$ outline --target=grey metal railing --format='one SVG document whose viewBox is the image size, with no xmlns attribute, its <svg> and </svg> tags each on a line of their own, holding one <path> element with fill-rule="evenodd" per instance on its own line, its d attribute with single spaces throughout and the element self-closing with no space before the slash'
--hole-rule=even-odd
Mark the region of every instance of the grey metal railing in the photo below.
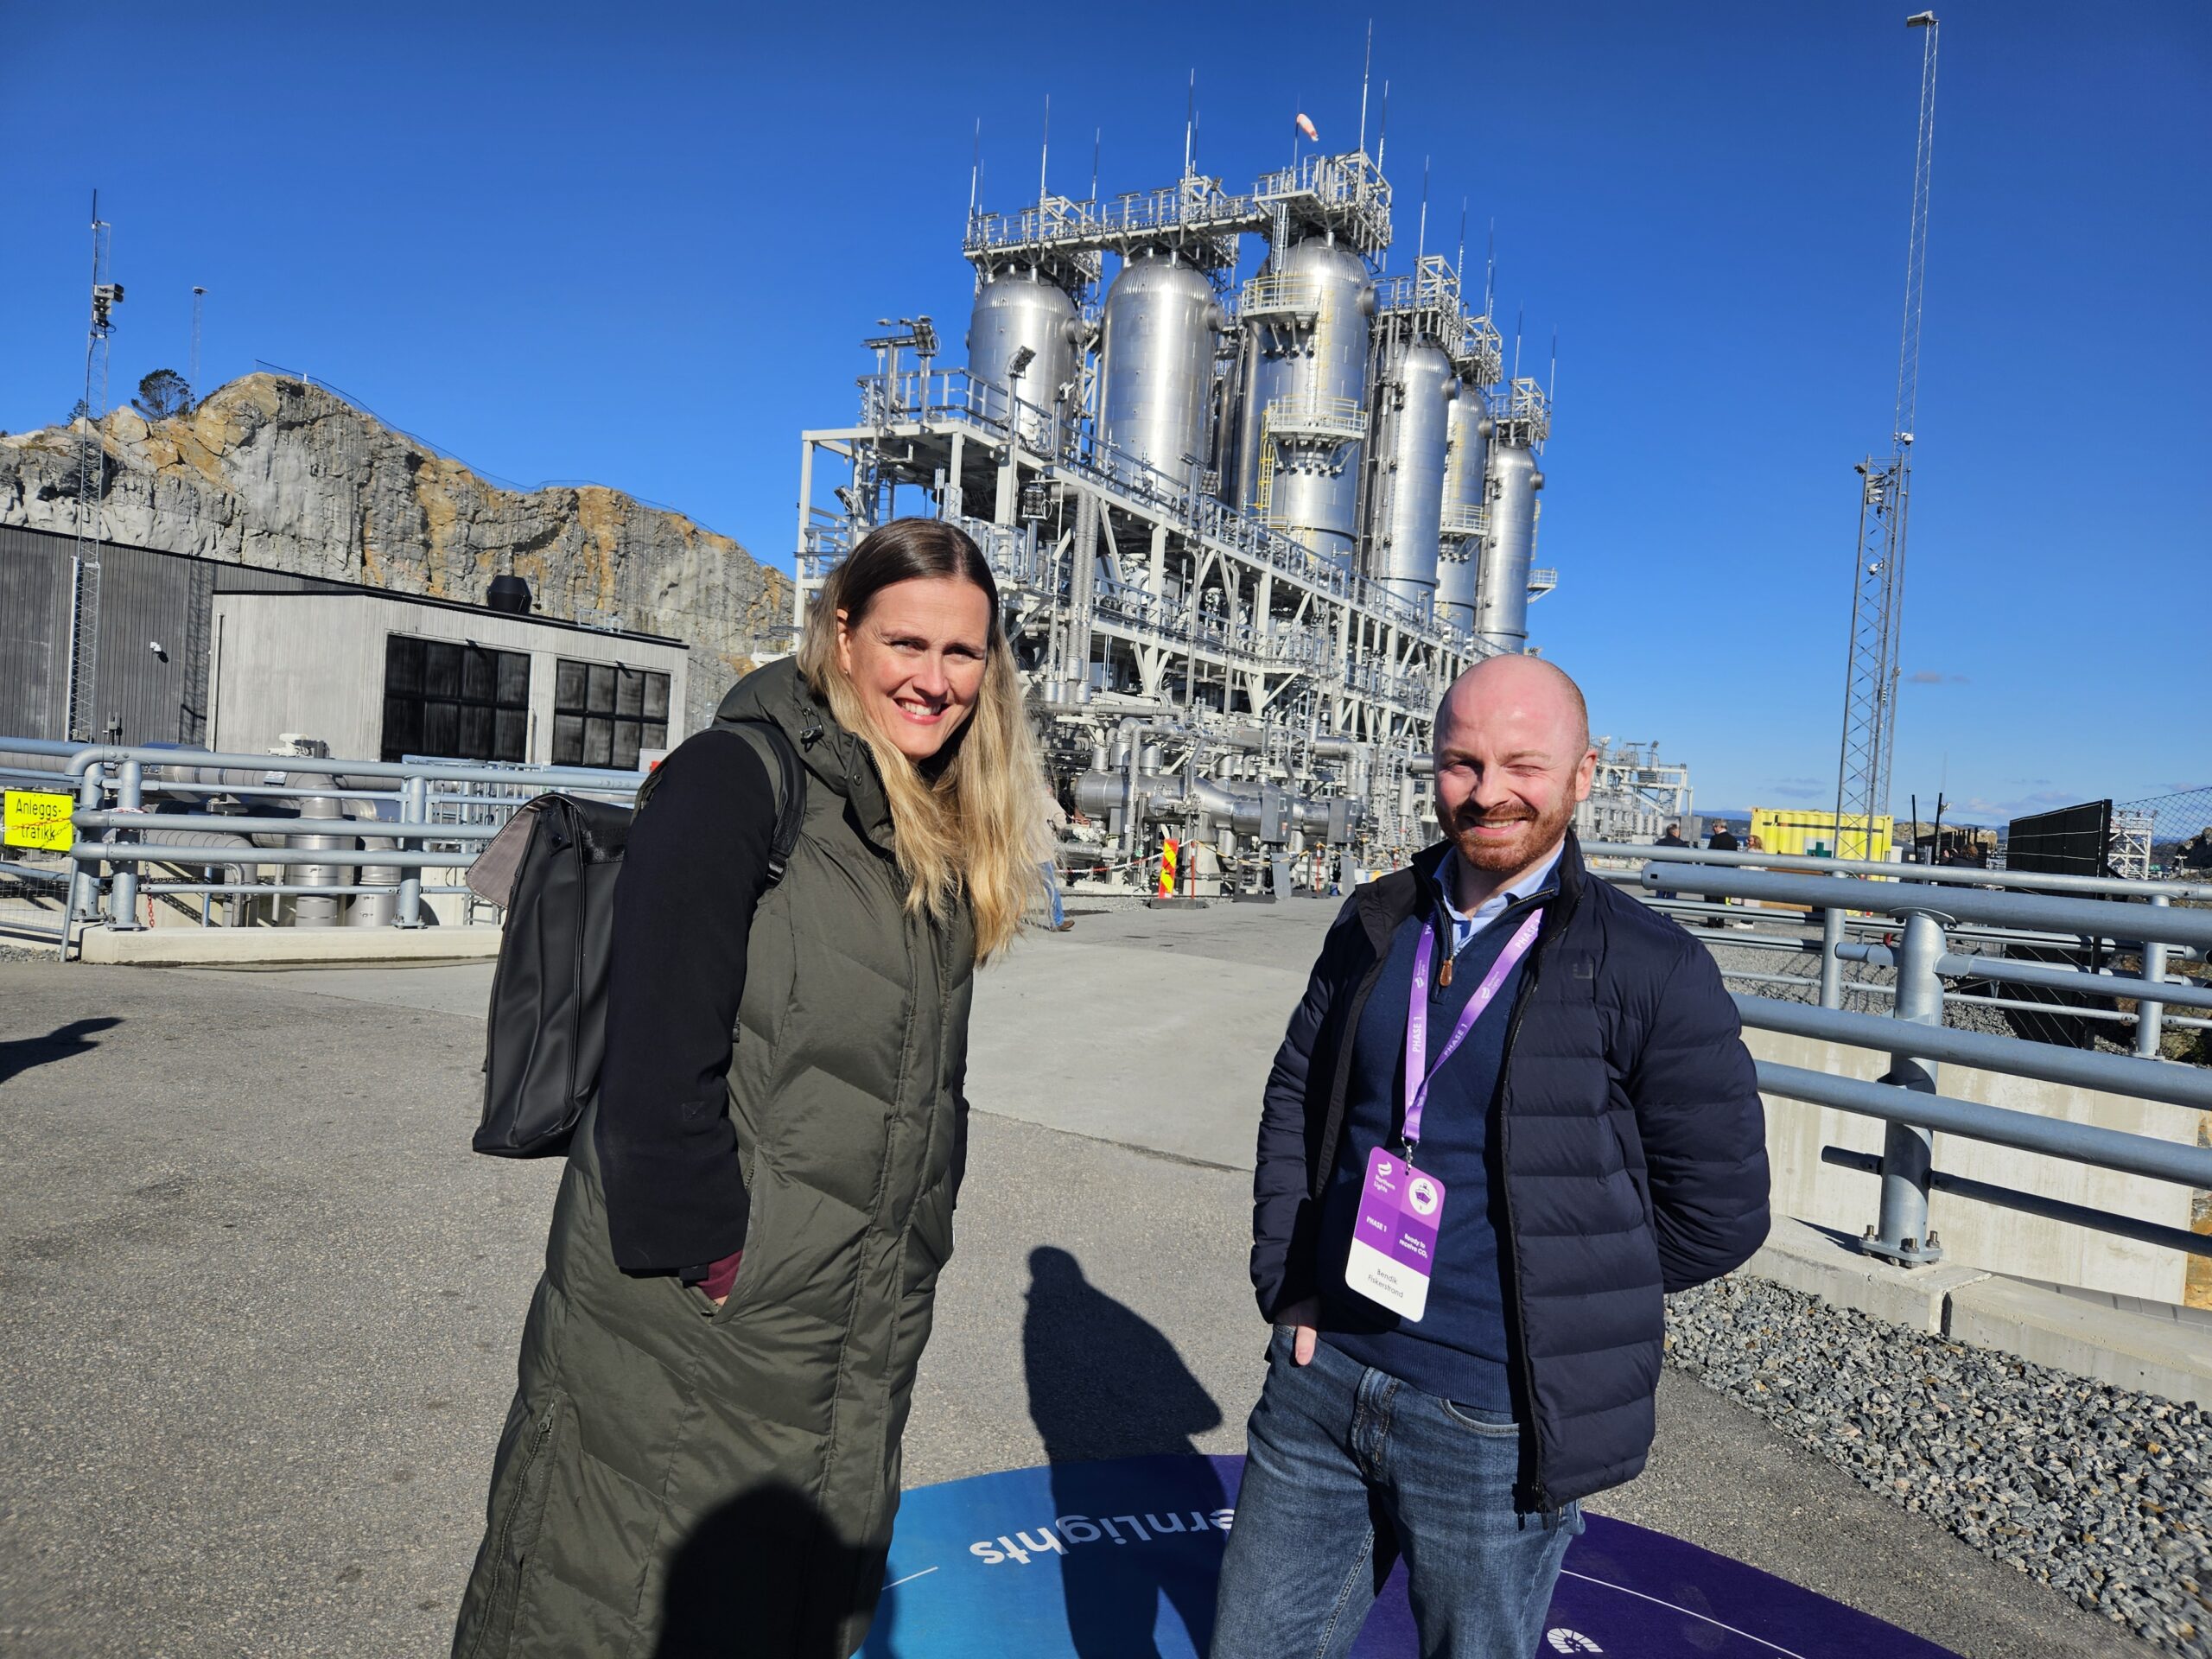
<svg viewBox="0 0 2212 1659">
<path fill-rule="evenodd" d="M 2212 910 L 2171 904 L 2212 887 L 1896 865 L 1849 864 L 1768 855 L 1592 844 L 1592 857 L 1638 860 L 1636 874 L 1606 873 L 1644 890 L 1802 908 L 1821 925 L 1821 1006 L 1738 994 L 1733 999 L 1746 1026 L 1889 1053 L 1889 1071 L 1875 1083 L 1764 1060 L 1757 1067 L 1764 1091 L 1883 1120 L 1886 1128 L 1880 1158 L 1826 1147 L 1824 1161 L 1878 1174 L 1882 1187 L 1878 1222 L 1867 1228 L 1861 1249 L 1909 1266 L 1941 1260 L 1941 1242 L 1928 1228 L 1928 1193 L 1933 1190 L 2198 1255 L 2212 1255 L 2212 1237 L 1961 1177 L 1932 1168 L 1932 1136 L 1936 1131 L 2200 1189 L 2212 1189 L 2212 1149 L 1955 1098 L 1937 1091 L 1938 1065 L 1948 1063 L 2212 1111 L 2212 1070 L 2162 1060 L 2140 1038 L 2167 1022 L 2203 1025 L 2165 1014 L 2166 1005 L 2212 1008 L 2212 987 L 2166 976 L 2164 946 L 2202 954 L 2212 949 Z M 1946 1027 L 1947 976 L 2137 998 L 2138 1054 L 2097 1052 Z M 2144 975 L 2126 976 L 1955 952 L 1947 949 L 1947 930 L 1970 930 L 1979 938 L 2114 944 L 2142 952 Z M 1896 970 L 1893 1017 L 1848 1012 L 1838 1006 L 1840 966 L 1849 960 Z M 1861 918 L 1894 938 L 1892 944 L 1846 939 L 1846 925 Z M 1688 908 L 1714 915 L 1741 914 L 1691 901 Z M 1803 949 L 1809 939 L 1773 940 Z"/>
<path fill-rule="evenodd" d="M 426 873 L 464 871 L 508 818 L 537 794 L 556 790 L 621 800 L 633 794 L 643 773 L 591 768 L 508 766 L 425 760 L 378 761 L 311 755 L 220 753 L 181 748 L 78 744 L 0 736 L 0 755 L 60 760 L 54 772 L 9 768 L 18 785 L 36 782 L 75 794 L 74 842 L 67 852 L 69 896 L 60 927 L 65 945 L 77 923 L 101 918 L 116 931 L 137 931 L 137 902 L 149 894 L 200 894 L 203 925 L 212 919 L 211 899 L 391 895 L 392 925 L 420 927 L 425 896 L 466 893 L 460 882 L 425 882 Z M 186 800 L 226 797 L 247 802 L 282 799 L 367 804 L 370 817 L 149 811 L 149 795 Z M 282 836 L 321 845 L 226 845 L 181 836 Z M 263 868 L 299 874 L 298 880 L 263 880 Z M 181 874 L 149 877 L 148 865 Z"/>
</svg>

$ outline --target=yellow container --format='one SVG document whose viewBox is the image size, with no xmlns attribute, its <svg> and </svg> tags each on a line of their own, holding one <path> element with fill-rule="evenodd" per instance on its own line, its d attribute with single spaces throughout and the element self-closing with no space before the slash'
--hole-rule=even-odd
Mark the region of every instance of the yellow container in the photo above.
<svg viewBox="0 0 2212 1659">
<path fill-rule="evenodd" d="M 1862 815 L 1845 814 L 1843 836 L 1848 844 L 1845 854 L 1838 854 L 1838 816 L 1830 810 L 1754 809 L 1749 834 L 1758 840 L 1760 850 L 1783 855 L 1839 856 L 1887 862 L 1892 846 L 1894 819 L 1886 814 L 1869 820 Z"/>
</svg>

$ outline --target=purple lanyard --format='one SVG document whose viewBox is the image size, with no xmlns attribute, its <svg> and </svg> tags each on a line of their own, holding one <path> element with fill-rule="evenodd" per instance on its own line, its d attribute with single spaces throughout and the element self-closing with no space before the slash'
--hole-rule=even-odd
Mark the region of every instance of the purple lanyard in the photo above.
<svg viewBox="0 0 2212 1659">
<path fill-rule="evenodd" d="M 1405 1113 L 1402 1136 L 1409 1150 L 1419 1141 L 1427 1095 L 1434 1077 L 1457 1051 L 1508 977 L 1534 943 L 1543 915 L 1541 906 L 1529 915 L 1504 948 L 1459 1015 L 1449 1039 L 1433 1070 L 1427 1065 L 1428 983 L 1433 953 L 1433 931 L 1424 925 L 1416 954 L 1408 1018 L 1405 1068 Z"/>
</svg>

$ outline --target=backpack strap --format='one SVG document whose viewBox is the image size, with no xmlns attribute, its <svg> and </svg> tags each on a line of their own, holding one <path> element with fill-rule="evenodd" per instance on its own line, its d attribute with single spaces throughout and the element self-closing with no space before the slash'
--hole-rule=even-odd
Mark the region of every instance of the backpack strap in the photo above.
<svg viewBox="0 0 2212 1659">
<path fill-rule="evenodd" d="M 798 840 L 804 817 L 807 792 L 806 777 L 797 752 L 781 726 L 772 721 L 753 719 L 717 719 L 715 728 L 728 731 L 772 754 L 771 781 L 777 798 L 778 813 L 772 834 L 769 863 L 770 886 L 781 880 Z"/>
<path fill-rule="evenodd" d="M 792 743 L 779 724 L 766 720 L 718 718 L 708 729 L 727 732 L 752 746 L 765 761 L 776 807 L 768 865 L 769 887 L 781 880 L 803 826 L 807 797 L 806 776 Z M 638 810 L 643 809 L 661 774 L 657 770 L 641 784 L 635 800 Z"/>
</svg>

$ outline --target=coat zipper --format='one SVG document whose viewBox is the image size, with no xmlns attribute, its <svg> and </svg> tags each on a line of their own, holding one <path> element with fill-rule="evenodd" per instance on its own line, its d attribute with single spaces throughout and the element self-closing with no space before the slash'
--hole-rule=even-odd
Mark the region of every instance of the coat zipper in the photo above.
<svg viewBox="0 0 2212 1659">
<path fill-rule="evenodd" d="M 1543 1478 L 1541 1436 L 1538 1432 L 1535 1369 L 1527 1338 L 1522 1267 L 1519 1233 L 1514 1220 L 1510 1162 L 1511 1122 L 1510 1108 L 1510 1075 L 1514 1047 L 1526 1012 L 1539 984 L 1544 944 L 1559 939 L 1580 904 L 1580 890 L 1563 907 L 1548 941 L 1541 939 L 1529 957 L 1527 976 L 1516 1001 L 1500 1063 L 1499 1093 L 1500 1165 L 1508 1242 L 1514 1266 L 1513 1299 L 1535 1469 L 1531 1496 L 1548 1527 L 1563 1507 L 1552 1504 Z"/>
</svg>

